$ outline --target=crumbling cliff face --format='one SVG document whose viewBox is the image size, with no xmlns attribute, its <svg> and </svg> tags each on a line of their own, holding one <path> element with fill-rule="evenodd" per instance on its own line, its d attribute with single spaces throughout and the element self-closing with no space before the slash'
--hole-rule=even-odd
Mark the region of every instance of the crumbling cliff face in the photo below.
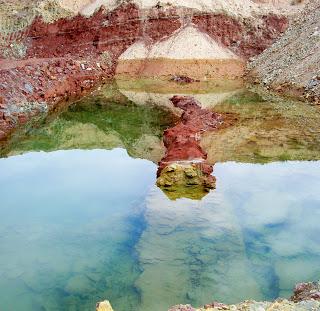
<svg viewBox="0 0 320 311">
<path fill-rule="evenodd" d="M 267 88 L 281 93 L 318 102 L 320 101 L 320 65 L 319 61 L 320 57 L 320 0 L 315 0 L 309 2 L 302 14 L 297 15 L 284 35 L 273 45 L 253 61 L 249 66 L 250 80 L 263 85 Z"/>
</svg>

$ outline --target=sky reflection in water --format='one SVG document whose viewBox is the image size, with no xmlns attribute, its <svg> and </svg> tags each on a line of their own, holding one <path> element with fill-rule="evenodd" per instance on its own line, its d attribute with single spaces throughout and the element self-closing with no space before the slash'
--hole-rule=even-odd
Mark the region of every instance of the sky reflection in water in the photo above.
<svg viewBox="0 0 320 311">
<path fill-rule="evenodd" d="M 109 150 L 75 150 L 46 153 L 29 153 L 0 160 L 0 255 L 0 303 L 1 311 L 23 310 L 27 311 L 54 310 L 93 310 L 96 301 L 107 298 L 113 303 L 115 310 L 161 311 L 176 303 L 189 303 L 200 305 L 215 300 L 233 303 L 246 298 L 265 299 L 288 295 L 295 282 L 318 279 L 320 274 L 320 227 L 318 223 L 320 212 L 320 162 L 288 162 L 265 164 L 243 164 L 231 162 L 216 164 L 214 173 L 217 178 L 217 189 L 200 201 L 183 200 L 171 201 L 155 186 L 156 165 L 149 161 L 130 158 L 123 149 Z"/>
</svg>

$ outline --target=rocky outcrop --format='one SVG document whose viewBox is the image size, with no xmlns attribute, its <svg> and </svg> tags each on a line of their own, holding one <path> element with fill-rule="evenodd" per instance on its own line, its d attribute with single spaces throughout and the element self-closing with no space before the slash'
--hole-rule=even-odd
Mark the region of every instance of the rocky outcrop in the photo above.
<svg viewBox="0 0 320 311">
<path fill-rule="evenodd" d="M 205 306 L 202 308 L 194 308 L 190 305 L 179 305 L 172 308 L 168 311 L 213 311 L 226 310 L 239 311 L 256 310 L 271 311 L 275 310 L 280 311 L 316 311 L 320 310 L 320 282 L 311 282 L 307 283 L 300 283 L 296 285 L 294 290 L 294 294 L 289 300 L 285 299 L 278 299 L 272 302 L 265 302 L 247 301 L 234 305 L 228 305 L 217 302 L 214 302 Z"/>
<path fill-rule="evenodd" d="M 200 200 L 207 195 L 210 190 L 215 188 L 215 177 L 211 175 L 213 171 L 213 167 L 202 163 L 187 162 L 172 163 L 168 165 L 163 169 L 161 171 L 160 175 L 157 180 L 157 185 L 162 189 L 169 199 L 174 200 L 182 198 L 186 198 L 194 200 Z"/>
<path fill-rule="evenodd" d="M 183 110 L 180 122 L 173 127 L 168 129 L 164 133 L 164 144 L 166 148 L 166 153 L 159 164 L 157 185 L 163 189 L 167 193 L 172 193 L 168 196 L 175 199 L 181 197 L 202 198 L 204 194 L 215 187 L 215 181 L 212 175 L 213 168 L 205 162 L 207 155 L 202 149 L 199 144 L 201 132 L 216 130 L 221 124 L 223 120 L 220 115 L 209 110 L 201 108 L 201 104 L 191 97 L 181 96 L 175 96 L 170 99 L 174 106 Z"/>
<path fill-rule="evenodd" d="M 107 79 L 112 77 L 112 71 L 107 64 L 93 60 L 81 60 L 63 59 L 48 59 L 37 61 L 27 61 L 15 68 L 0 70 L 0 140 L 5 138 L 18 126 L 24 125 L 33 119 L 38 117 L 45 116 L 50 112 L 60 108 L 57 106 L 64 102 L 77 99 L 86 94 L 95 86 Z"/>
<path fill-rule="evenodd" d="M 313 101 L 320 102 L 320 66 L 319 62 L 320 56 L 320 0 L 315 0 L 309 2 L 302 14 L 297 15 L 284 35 L 278 41 L 252 62 L 249 66 L 250 81 L 261 84 L 265 87 L 279 93 Z"/>
</svg>

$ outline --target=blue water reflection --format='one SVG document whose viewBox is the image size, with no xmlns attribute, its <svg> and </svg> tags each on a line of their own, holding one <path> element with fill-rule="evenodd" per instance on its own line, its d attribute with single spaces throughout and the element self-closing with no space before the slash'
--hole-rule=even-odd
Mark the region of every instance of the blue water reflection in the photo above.
<svg viewBox="0 0 320 311">
<path fill-rule="evenodd" d="M 226 199 L 233 207 L 241 228 L 251 269 L 256 275 L 262 285 L 262 294 L 268 298 L 274 298 L 278 296 L 288 296 L 292 291 L 293 284 L 301 281 L 316 280 L 320 278 L 320 227 L 319 223 L 320 215 L 320 161 L 311 162 L 281 162 L 262 165 L 227 163 L 218 165 L 216 171 L 219 181 L 219 191 L 223 192 Z"/>
<path fill-rule="evenodd" d="M 100 150 L 84 151 L 78 150 L 47 153 L 32 153 L 0 160 L 0 193 L 1 199 L 0 216 L 0 306 L 2 311 L 23 310 L 91 310 L 97 301 L 106 296 L 113 297 L 116 305 L 121 304 L 121 298 L 130 306 L 137 305 L 139 297 L 134 287 L 134 281 L 138 272 L 133 247 L 143 228 L 143 199 L 149 188 L 155 181 L 156 166 L 151 162 L 143 160 L 132 160 L 122 148 L 109 151 Z M 123 290 L 128 293 L 126 297 L 122 296 Z"/>
<path fill-rule="evenodd" d="M 317 280 L 320 276 L 320 162 L 280 162 L 262 165 L 229 162 L 216 164 L 214 171 L 217 181 L 217 189 L 208 194 L 202 201 L 181 200 L 171 201 L 154 186 L 157 166 L 149 161 L 130 158 L 124 149 L 108 150 L 78 150 L 29 153 L 0 160 L 0 311 L 22 310 L 28 311 L 94 310 L 95 302 L 102 299 L 110 299 L 116 311 L 161 311 L 176 303 L 189 303 L 200 305 L 215 300 L 234 302 L 245 299 L 270 299 L 279 296 L 288 296 L 295 282 Z"/>
</svg>

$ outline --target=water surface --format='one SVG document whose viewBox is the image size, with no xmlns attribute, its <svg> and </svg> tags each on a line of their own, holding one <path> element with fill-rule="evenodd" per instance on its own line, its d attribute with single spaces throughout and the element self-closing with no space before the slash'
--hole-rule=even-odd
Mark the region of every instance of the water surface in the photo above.
<svg viewBox="0 0 320 311">
<path fill-rule="evenodd" d="M 250 92 L 236 89 L 198 87 L 194 90 L 174 85 L 167 89 L 161 84 L 158 92 L 154 84 L 138 86 L 107 87 L 92 96 L 44 120 L 41 126 L 33 126 L 23 129 L 1 149 L 0 170 L 0 311 L 23 310 L 27 311 L 94 310 L 95 302 L 108 298 L 116 311 L 165 311 L 174 304 L 189 303 L 198 306 L 216 300 L 231 304 L 246 299 L 264 300 L 289 295 L 295 282 L 320 279 L 320 226 L 318 222 L 320 214 L 320 130 L 320 117 L 315 107 L 292 102 L 282 102 Z M 202 145 L 207 146 L 218 186 L 199 202 L 186 199 L 172 201 L 155 185 L 157 165 L 163 154 L 162 132 L 177 119 L 175 110 L 170 105 L 168 99 L 173 93 L 194 94 L 203 104 L 222 113 L 230 114 L 235 122 L 231 127 L 205 137 Z"/>
</svg>

